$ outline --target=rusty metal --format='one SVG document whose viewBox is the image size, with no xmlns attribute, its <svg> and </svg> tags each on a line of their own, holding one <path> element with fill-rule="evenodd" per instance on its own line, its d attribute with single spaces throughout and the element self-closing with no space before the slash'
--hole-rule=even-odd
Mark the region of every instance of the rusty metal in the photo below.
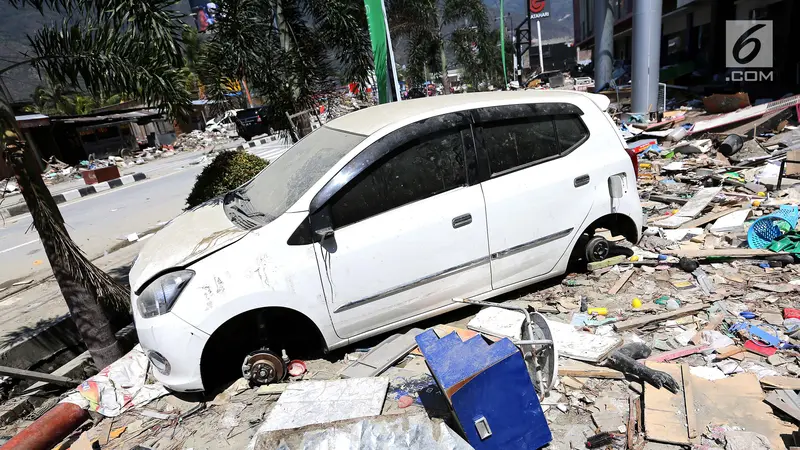
<svg viewBox="0 0 800 450">
<path fill-rule="evenodd" d="M 0 450 L 49 450 L 68 436 L 89 418 L 88 412 L 82 408 L 72 403 L 60 403 L 13 437 L 10 441 L 3 445 Z"/>
<path fill-rule="evenodd" d="M 246 356 L 242 366 L 242 373 L 244 378 L 255 384 L 260 385 L 272 383 L 280 381 L 285 378 L 287 371 L 287 366 L 285 361 L 278 355 L 268 350 L 260 350 L 252 352 Z"/>
</svg>

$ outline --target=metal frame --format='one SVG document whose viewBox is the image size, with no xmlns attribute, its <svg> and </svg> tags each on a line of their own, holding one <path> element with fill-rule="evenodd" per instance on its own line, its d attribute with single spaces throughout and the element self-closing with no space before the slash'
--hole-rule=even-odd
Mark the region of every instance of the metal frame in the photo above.
<svg viewBox="0 0 800 450">
<path fill-rule="evenodd" d="M 558 356 L 550 330 L 541 314 L 534 312 L 535 316 L 528 312 L 526 308 L 489 302 L 457 298 L 453 298 L 453 302 L 470 304 L 479 306 L 494 307 L 521 312 L 525 317 L 522 328 L 522 339 L 518 340 L 509 338 L 520 350 L 526 363 L 532 383 L 536 386 L 540 399 L 544 398 L 552 388 L 557 376 Z M 538 358 L 547 356 L 554 363 L 550 374 L 540 374 L 541 369 L 547 369 L 539 367 Z M 538 327 L 542 334 L 550 339 L 532 339 L 535 335 L 534 326 Z M 550 352 L 549 355 L 543 352 Z"/>
</svg>

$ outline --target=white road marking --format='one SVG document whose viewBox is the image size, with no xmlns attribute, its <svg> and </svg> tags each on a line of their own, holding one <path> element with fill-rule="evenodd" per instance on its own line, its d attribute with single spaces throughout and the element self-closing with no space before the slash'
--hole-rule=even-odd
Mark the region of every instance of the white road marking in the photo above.
<svg viewBox="0 0 800 450">
<path fill-rule="evenodd" d="M 40 241 L 40 239 L 36 239 L 31 241 L 3 250 L 0 250 L 0 254 L 2 254 L 22 247 L 31 244 L 36 243 Z"/>
</svg>

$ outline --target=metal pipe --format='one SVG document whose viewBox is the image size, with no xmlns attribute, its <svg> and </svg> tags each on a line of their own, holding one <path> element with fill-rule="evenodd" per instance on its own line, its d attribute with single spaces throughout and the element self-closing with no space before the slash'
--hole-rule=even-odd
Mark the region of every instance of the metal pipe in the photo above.
<svg viewBox="0 0 800 450">
<path fill-rule="evenodd" d="M 0 450 L 49 450 L 69 435 L 90 417 L 88 412 L 82 408 L 72 403 L 60 403 L 20 432 L 0 448 Z"/>
<path fill-rule="evenodd" d="M 598 91 L 605 89 L 612 78 L 613 66 L 613 38 L 614 18 L 611 0 L 595 0 L 594 33 L 595 44 L 592 59 L 594 63 L 595 77 L 595 90 Z"/>
<path fill-rule="evenodd" d="M 633 27 L 632 42 L 633 40 L 631 103 L 633 114 L 649 114 L 658 110 L 658 90 L 660 63 L 661 31 L 662 0 L 635 0 L 633 14 Z"/>
</svg>

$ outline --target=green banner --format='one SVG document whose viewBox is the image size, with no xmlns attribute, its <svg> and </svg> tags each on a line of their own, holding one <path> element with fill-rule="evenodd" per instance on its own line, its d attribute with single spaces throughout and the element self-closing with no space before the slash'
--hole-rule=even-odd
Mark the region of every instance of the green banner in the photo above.
<svg viewBox="0 0 800 450">
<path fill-rule="evenodd" d="M 388 53 L 386 21 L 384 13 L 383 0 L 364 0 L 372 46 L 377 84 L 378 91 L 379 103 L 384 104 L 392 101 L 390 81 L 387 69 Z"/>
</svg>

